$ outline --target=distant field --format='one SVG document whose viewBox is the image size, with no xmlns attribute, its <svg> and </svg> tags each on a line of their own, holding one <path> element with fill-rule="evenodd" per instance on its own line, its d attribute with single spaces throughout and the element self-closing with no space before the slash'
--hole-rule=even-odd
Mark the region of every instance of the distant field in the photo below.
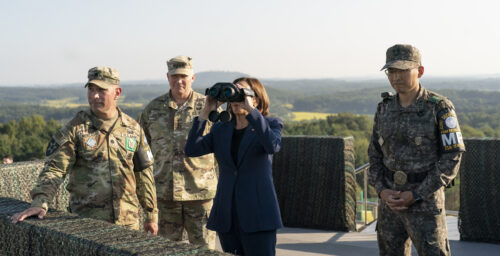
<svg viewBox="0 0 500 256">
<path fill-rule="evenodd" d="M 46 100 L 42 101 L 40 105 L 43 106 L 47 107 L 60 108 L 73 108 L 81 106 L 82 104 L 75 103 L 78 99 L 78 97 L 69 97 L 67 98 L 55 100 Z"/>
<path fill-rule="evenodd" d="M 322 119 L 326 119 L 327 116 L 332 115 L 336 115 L 333 113 L 328 113 L 310 112 L 292 112 L 294 116 L 293 121 L 300 121 L 318 119 L 316 120 Z"/>
<path fill-rule="evenodd" d="M 67 97 L 69 98 L 65 98 L 57 100 L 46 100 L 42 101 L 40 105 L 42 106 L 56 108 L 73 108 L 82 107 L 88 106 L 88 103 L 78 103 L 78 97 Z M 117 104 L 122 107 L 137 107 L 135 108 L 143 107 L 143 103 L 131 102 L 126 102 L 124 101 L 124 97 L 120 98 Z"/>
</svg>

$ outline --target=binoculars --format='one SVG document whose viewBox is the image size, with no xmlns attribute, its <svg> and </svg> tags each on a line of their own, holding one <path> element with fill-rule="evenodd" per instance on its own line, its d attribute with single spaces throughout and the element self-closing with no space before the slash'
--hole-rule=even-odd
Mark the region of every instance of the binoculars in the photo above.
<svg viewBox="0 0 500 256">
<path fill-rule="evenodd" d="M 211 87 L 206 89 L 205 94 L 207 96 L 209 96 L 215 99 L 219 102 L 227 103 L 226 110 L 228 107 L 228 102 L 240 102 L 244 101 L 246 96 L 254 97 L 255 95 L 254 91 L 249 88 L 239 88 L 232 83 L 216 83 Z M 231 121 L 231 113 L 227 110 L 218 113 L 217 110 L 214 110 L 209 113 L 209 120 L 213 122 L 221 121 L 226 122 Z"/>
<path fill-rule="evenodd" d="M 210 96 L 220 102 L 241 102 L 245 100 L 245 96 L 255 96 L 254 91 L 248 88 L 243 88 L 239 89 L 232 83 L 216 83 L 211 87 L 206 89 L 205 95 Z"/>
</svg>

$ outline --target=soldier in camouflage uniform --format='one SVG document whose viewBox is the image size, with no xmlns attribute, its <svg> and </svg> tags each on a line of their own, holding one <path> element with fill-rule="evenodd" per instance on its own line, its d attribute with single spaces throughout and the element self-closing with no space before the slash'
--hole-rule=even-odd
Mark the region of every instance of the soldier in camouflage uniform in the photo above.
<svg viewBox="0 0 500 256">
<path fill-rule="evenodd" d="M 37 215 L 42 218 L 48 209 L 48 204 L 53 199 L 65 177 L 69 174 L 69 181 L 66 188 L 70 194 L 69 211 L 82 216 L 106 221 L 133 229 L 139 229 L 139 203 L 143 207 L 145 214 L 145 230 L 157 234 L 158 213 L 153 173 L 153 156 L 139 124 L 133 119 L 124 113 L 115 104 L 122 91 L 119 85 L 119 74 L 115 69 L 104 67 L 96 67 L 89 70 L 88 76 L 89 82 L 84 86 L 88 88 L 88 99 L 91 110 L 81 111 L 63 128 L 54 135 L 47 148 L 46 154 L 47 158 L 45 166 L 38 179 L 36 187 L 31 191 L 32 201 L 32 207 L 22 212 L 17 214 L 12 217 L 13 222 L 21 221 L 28 216 Z"/>
<path fill-rule="evenodd" d="M 206 155 L 199 157 L 186 157 L 183 151 L 194 117 L 199 115 L 205 103 L 205 96 L 192 90 L 191 85 L 194 80 L 191 58 L 186 56 L 178 56 L 167 61 L 168 71 L 167 76 L 170 86 L 170 92 L 155 99 L 146 106 L 140 118 L 140 122 L 145 131 L 147 139 L 151 142 L 151 146 L 155 160 L 154 165 L 159 211 L 159 234 L 175 241 L 182 240 L 184 229 L 188 232 L 189 241 L 194 244 L 202 244 L 211 249 L 215 249 L 215 232 L 211 231 L 206 228 L 207 219 L 210 212 L 217 185 L 217 170 L 213 154 Z M 207 125 L 204 135 L 209 132 L 211 125 Z"/>
<path fill-rule="evenodd" d="M 397 94 L 382 93 L 383 100 L 379 104 L 375 115 L 373 131 L 368 152 L 370 159 L 369 181 L 375 188 L 380 198 L 377 234 L 380 255 L 411 255 L 411 242 L 413 241 L 419 255 L 451 255 L 447 234 L 444 198 L 444 188 L 452 182 L 458 171 L 462 154 L 465 148 L 452 102 L 446 98 L 422 87 L 418 81 L 424 72 L 419 51 L 414 46 L 398 44 L 388 49 L 386 63 L 382 70 L 386 69 L 389 81 Z"/>
</svg>

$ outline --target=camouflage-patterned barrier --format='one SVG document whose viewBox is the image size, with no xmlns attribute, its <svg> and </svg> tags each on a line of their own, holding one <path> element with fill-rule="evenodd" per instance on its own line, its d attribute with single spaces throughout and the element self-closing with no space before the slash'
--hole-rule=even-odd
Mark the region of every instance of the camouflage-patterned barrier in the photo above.
<svg viewBox="0 0 500 256">
<path fill-rule="evenodd" d="M 203 247 L 182 243 L 170 241 L 162 237 L 127 229 L 107 222 L 84 218 L 62 211 L 49 211 L 44 220 L 40 220 L 36 218 L 30 218 L 18 224 L 12 224 L 10 218 L 13 214 L 29 207 L 28 203 L 13 199 L 0 197 L 0 255 L 30 256 L 43 255 L 60 256 L 77 255 L 104 255 L 108 256 L 115 255 L 192 255 L 227 255 L 216 251 L 211 251 Z"/>
<path fill-rule="evenodd" d="M 35 185 L 39 174 L 43 170 L 44 161 L 31 161 L 29 162 L 22 162 L 4 165 L 0 165 L 0 197 L 6 197 L 13 198 L 28 202 L 32 202 L 29 193 Z M 64 189 L 59 189 L 59 192 L 57 196 L 49 206 L 51 208 L 63 211 L 66 211 L 68 205 L 69 193 Z M 63 187 L 67 184 L 67 180 L 60 186 Z"/>
<path fill-rule="evenodd" d="M 466 241 L 476 241 L 500 243 L 500 158 L 498 153 L 500 148 L 500 139 L 467 139 L 465 142 L 467 151 L 464 155 L 461 165 L 460 172 L 461 177 L 460 184 L 460 200 L 459 223 L 460 239 Z"/>
<path fill-rule="evenodd" d="M 283 136 L 282 141 L 282 150 L 274 156 L 273 167 L 274 179 L 284 225 L 291 227 L 301 227 L 325 229 L 340 231 L 355 231 L 356 200 L 355 193 L 356 183 L 355 178 L 353 138 L 298 136 Z"/>
<path fill-rule="evenodd" d="M 283 136 L 282 149 L 274 158 L 273 169 L 276 189 L 285 226 L 316 228 L 343 231 L 355 231 L 355 187 L 353 138 L 298 136 Z M 33 187 L 43 166 L 42 160 L 32 162 L 23 162 L 10 165 L 0 165 L 0 197 L 9 197 L 30 202 L 29 192 Z M 66 189 L 60 189 L 58 195 L 50 207 L 56 209 L 66 211 L 68 196 Z"/>
<path fill-rule="evenodd" d="M 44 165 L 44 161 L 38 160 L 34 161 L 21 162 L 4 165 L 0 165 L 0 197 L 7 197 L 16 199 L 27 202 L 31 202 L 30 192 L 35 185 L 39 174 L 42 170 Z M 65 188 L 68 182 L 68 178 L 67 177 L 61 185 L 56 196 L 53 200 L 49 207 L 56 210 L 63 211 L 67 211 L 69 198 L 69 194 Z M 144 216 L 142 208 L 139 208 L 140 222 L 139 224 L 141 229 L 143 228 Z"/>
</svg>

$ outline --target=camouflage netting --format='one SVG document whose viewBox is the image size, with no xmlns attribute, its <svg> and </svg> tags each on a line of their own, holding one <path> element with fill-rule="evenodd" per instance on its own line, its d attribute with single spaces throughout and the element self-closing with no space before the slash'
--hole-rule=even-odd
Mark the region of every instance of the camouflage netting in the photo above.
<svg viewBox="0 0 500 256">
<path fill-rule="evenodd" d="M 464 155 L 460 169 L 461 180 L 460 181 L 460 200 L 459 223 L 460 239 L 466 241 L 472 241 L 493 242 L 500 243 L 500 158 L 497 153 L 500 146 L 500 139 L 469 139 L 465 141 L 467 151 Z"/>
<path fill-rule="evenodd" d="M 0 165 L 0 197 L 7 197 L 17 199 L 28 202 L 31 202 L 30 192 L 36 184 L 39 173 L 41 172 L 44 166 L 44 161 L 28 161 L 26 162 L 21 162 L 5 165 Z M 49 206 L 50 208 L 61 211 L 67 211 L 69 196 L 69 194 L 65 188 L 68 182 L 68 178 L 66 178 L 59 189 L 57 194 L 53 201 Z M 139 208 L 140 222 L 140 229 L 143 229 L 144 216 L 142 208 Z"/>
<path fill-rule="evenodd" d="M 22 162 L 5 165 L 0 165 L 0 197 L 8 197 L 17 199 L 28 202 L 32 202 L 29 193 L 35 185 L 39 174 L 43 170 L 44 161 L 32 161 L 30 162 Z M 68 199 L 69 195 L 65 189 L 59 189 L 59 192 L 57 196 L 49 206 L 51 208 L 59 210 L 66 211 L 68 204 Z M 66 181 L 60 186 L 65 187 L 67 183 L 67 178 Z"/>
<path fill-rule="evenodd" d="M 355 212 L 356 212 L 353 138 L 327 137 L 283 136 L 282 151 L 274 157 L 273 169 L 276 189 L 285 226 L 296 227 L 304 227 L 325 229 L 341 231 L 355 231 Z M 43 161 L 25 162 L 10 165 L 0 165 L 0 197 L 9 197 L 30 202 L 29 192 L 33 187 L 43 166 Z M 68 196 L 66 189 L 60 189 L 58 195 L 50 207 L 56 209 L 66 211 Z"/>
<path fill-rule="evenodd" d="M 161 237 L 142 232 L 135 231 L 102 221 L 79 217 L 72 214 L 60 211 L 49 211 L 44 220 L 30 218 L 15 225 L 11 223 L 11 216 L 15 213 L 28 208 L 30 204 L 14 199 L 0 197 L 0 255 L 49 255 L 53 256 L 62 255 L 145 255 L 227 255 L 216 251 L 211 251 L 200 246 L 191 245 L 186 243 L 173 242 Z"/>
<path fill-rule="evenodd" d="M 355 178 L 353 138 L 297 136 L 285 136 L 282 140 L 282 151 L 275 155 L 273 165 L 274 179 L 284 225 L 291 227 L 300 227 L 315 228 L 342 231 L 355 231 L 356 199 L 355 191 L 356 183 Z"/>
</svg>

